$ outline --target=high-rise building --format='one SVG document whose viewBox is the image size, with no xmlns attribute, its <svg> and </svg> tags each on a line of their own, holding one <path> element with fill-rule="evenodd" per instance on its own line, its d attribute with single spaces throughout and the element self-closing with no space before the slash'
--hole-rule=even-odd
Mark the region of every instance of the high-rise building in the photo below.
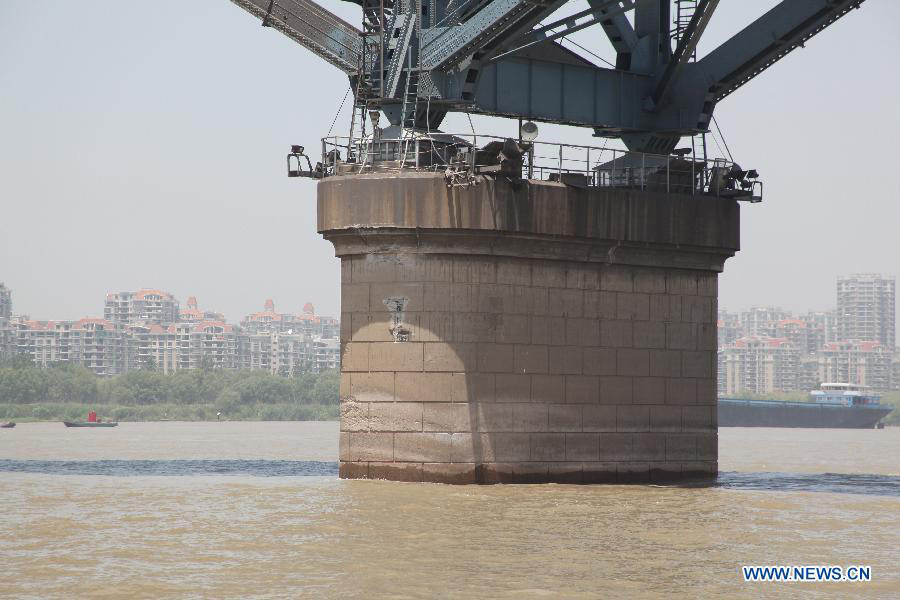
<svg viewBox="0 0 900 600">
<path fill-rule="evenodd" d="M 10 319 L 12 316 L 12 305 L 11 290 L 5 286 L 4 282 L 0 282 L 0 319 Z"/>
<path fill-rule="evenodd" d="M 789 313 L 782 309 L 777 307 L 765 306 L 767 307 L 753 307 L 747 311 L 743 311 L 740 315 L 740 320 L 744 335 L 754 337 L 775 337 L 776 333 L 775 331 L 777 323 L 789 317 Z"/>
<path fill-rule="evenodd" d="M 761 394 L 796 390 L 798 379 L 798 353 L 786 338 L 770 338 L 744 337 L 721 349 L 719 362 L 721 371 L 720 392 L 729 395 L 744 393 Z"/>
<path fill-rule="evenodd" d="M 837 281 L 837 317 L 839 340 L 875 341 L 880 343 L 892 352 L 895 347 L 895 318 L 896 284 L 895 278 L 887 278 L 877 274 L 856 274 L 844 277 L 839 277 Z"/>
<path fill-rule="evenodd" d="M 165 325 L 177 322 L 179 314 L 179 304 L 171 293 L 153 289 L 143 289 L 135 292 L 127 292 L 111 293 L 107 295 L 104 308 L 104 318 L 111 322 L 123 325 L 131 325 L 140 323 L 147 324 Z"/>
<path fill-rule="evenodd" d="M 69 362 L 82 365 L 99 376 L 113 375 L 124 372 L 126 367 L 125 335 L 116 325 L 104 319 L 86 317 L 77 321 L 33 321 L 21 318 L 14 321 L 17 353 L 30 356 L 35 366 L 45 367 L 54 362 Z"/>
<path fill-rule="evenodd" d="M 12 303 L 11 290 L 0 281 L 0 361 L 10 357 L 14 351 L 14 340 L 11 322 L 12 314 Z"/>
<path fill-rule="evenodd" d="M 818 373 L 820 382 L 837 382 L 868 386 L 880 391 L 889 390 L 891 384 L 892 354 L 885 346 L 873 341 L 842 341 L 826 344 L 818 358 L 819 362 Z"/>
</svg>

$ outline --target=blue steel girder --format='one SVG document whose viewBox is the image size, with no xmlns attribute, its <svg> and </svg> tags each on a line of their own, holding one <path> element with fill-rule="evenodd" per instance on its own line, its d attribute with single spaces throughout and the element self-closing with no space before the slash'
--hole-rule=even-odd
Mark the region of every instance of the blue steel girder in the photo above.
<svg viewBox="0 0 900 600">
<path fill-rule="evenodd" d="M 348 73 L 365 81 L 386 82 L 384 97 L 365 96 L 370 107 L 382 107 L 392 122 L 399 118 L 395 105 L 402 81 L 409 80 L 410 68 L 417 72 L 413 93 L 427 103 L 428 111 L 418 111 L 433 129 L 446 111 L 458 110 L 595 128 L 596 135 L 621 137 L 631 149 L 661 152 L 671 150 L 682 136 L 707 131 L 716 103 L 861 4 L 865 0 L 784 0 L 698 62 L 689 61 L 717 2 L 713 0 L 698 0 L 697 11 L 672 52 L 671 0 L 587 0 L 590 8 L 554 22 L 552 27 L 540 23 L 571 0 L 386 0 L 383 4 L 392 15 L 383 32 L 373 34 L 370 14 L 366 36 L 311 0 L 231 0 Z M 617 52 L 616 69 L 603 68 L 545 38 L 599 24 Z M 364 40 L 381 58 L 362 60 Z M 375 0 L 350 0 L 370 9 Z"/>
</svg>

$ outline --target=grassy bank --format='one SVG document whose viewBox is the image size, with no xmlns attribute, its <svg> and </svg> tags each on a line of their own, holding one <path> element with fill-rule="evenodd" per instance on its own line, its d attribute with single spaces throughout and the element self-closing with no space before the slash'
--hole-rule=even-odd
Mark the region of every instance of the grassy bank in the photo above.
<svg viewBox="0 0 900 600">
<path fill-rule="evenodd" d="M 103 420 L 134 421 L 157 421 L 164 420 L 187 421 L 217 421 L 217 412 L 222 412 L 220 420 L 261 421 L 293 421 L 336 420 L 340 417 L 338 405 L 319 405 L 273 404 L 240 406 L 226 413 L 214 404 L 183 405 L 163 404 L 148 406 L 99 405 L 88 405 L 77 403 L 37 403 L 28 405 L 0 404 L 0 421 L 32 422 L 37 421 L 70 421 L 85 420 L 89 409 L 94 409 Z"/>
</svg>

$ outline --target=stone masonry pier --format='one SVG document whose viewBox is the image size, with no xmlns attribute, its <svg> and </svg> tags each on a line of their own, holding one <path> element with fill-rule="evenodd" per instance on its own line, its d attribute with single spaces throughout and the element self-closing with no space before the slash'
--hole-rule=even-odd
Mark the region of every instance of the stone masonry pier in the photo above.
<svg viewBox="0 0 900 600">
<path fill-rule="evenodd" d="M 656 481 L 715 477 L 717 466 L 716 365 L 717 275 L 739 246 L 739 208 L 734 200 L 598 188 L 581 189 L 553 182 L 486 179 L 471 187 L 448 187 L 440 174 L 407 173 L 329 177 L 318 184 L 318 230 L 334 245 L 342 265 L 340 477 L 455 483 L 552 482 L 588 483 Z"/>
</svg>

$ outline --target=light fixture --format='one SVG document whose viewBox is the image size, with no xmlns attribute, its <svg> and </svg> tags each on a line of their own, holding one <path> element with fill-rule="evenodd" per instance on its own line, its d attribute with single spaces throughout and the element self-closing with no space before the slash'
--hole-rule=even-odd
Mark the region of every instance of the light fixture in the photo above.
<svg viewBox="0 0 900 600">
<path fill-rule="evenodd" d="M 538 126 L 533 122 L 529 121 L 522 124 L 520 128 L 520 135 L 522 140 L 527 142 L 531 142 L 535 140 L 538 136 Z"/>
</svg>

